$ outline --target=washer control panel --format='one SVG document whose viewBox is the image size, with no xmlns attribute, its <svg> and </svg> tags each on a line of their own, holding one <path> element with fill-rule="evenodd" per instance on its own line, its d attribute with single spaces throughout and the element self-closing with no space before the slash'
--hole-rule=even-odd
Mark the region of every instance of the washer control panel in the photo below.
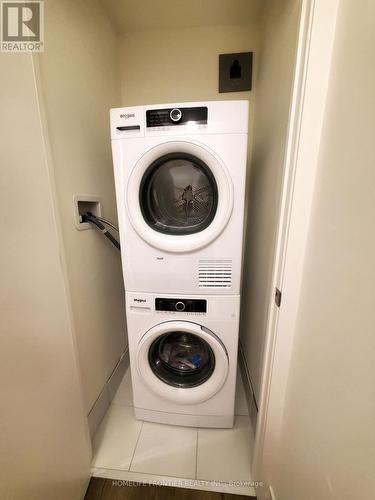
<svg viewBox="0 0 375 500">
<path fill-rule="evenodd" d="M 207 301 L 203 299 L 186 299 L 164 298 L 155 298 L 155 308 L 157 311 L 178 312 L 182 312 L 207 313 Z"/>
<path fill-rule="evenodd" d="M 206 107 L 183 107 L 181 108 L 176 108 L 154 109 L 146 111 L 146 125 L 148 128 L 153 127 L 160 127 L 178 125 L 182 125 L 188 123 L 203 124 L 207 124 L 208 108 Z"/>
</svg>

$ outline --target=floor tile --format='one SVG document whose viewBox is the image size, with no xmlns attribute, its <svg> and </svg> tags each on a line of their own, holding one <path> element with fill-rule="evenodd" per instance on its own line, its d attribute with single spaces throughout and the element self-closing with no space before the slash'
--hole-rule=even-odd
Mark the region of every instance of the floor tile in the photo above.
<svg viewBox="0 0 375 500">
<path fill-rule="evenodd" d="M 130 369 L 128 369 L 125 374 L 120 384 L 112 402 L 114 404 L 124 405 L 129 406 L 133 406 L 133 394 L 132 389 Z"/>
<path fill-rule="evenodd" d="M 207 479 L 224 481 L 243 480 L 250 481 L 251 459 L 251 449 L 253 448 L 252 435 L 252 431 L 249 417 L 245 416 L 237 416 L 235 419 L 235 425 L 233 429 L 198 429 L 197 479 Z"/>
<path fill-rule="evenodd" d="M 241 375 L 239 370 L 238 369 L 237 376 L 236 390 L 235 409 L 235 415 L 249 415 L 249 411 L 248 410 L 246 396 L 244 386 Z"/>
<path fill-rule="evenodd" d="M 132 407 L 117 405 L 111 405 L 95 436 L 93 444 L 93 467 L 110 468 L 124 470 L 128 470 L 132 459 L 142 426 L 142 422 L 135 419 Z"/>
<path fill-rule="evenodd" d="M 207 500 L 219 499 L 224 500 L 245 500 L 244 497 L 233 496 L 233 494 L 255 497 L 257 493 L 256 489 L 247 482 L 243 484 L 228 482 L 205 481 L 192 479 L 180 478 L 169 476 L 118 470 L 99 468 L 93 468 L 91 471 L 93 477 L 108 479 L 133 483 L 139 483 L 155 485 L 156 484 L 175 487 L 186 488 L 190 490 L 200 490 L 194 496 L 195 500 L 202 500 L 203 497 Z M 124 500 L 132 498 L 129 491 L 118 491 L 118 496 L 110 500 Z M 174 500 L 181 499 L 187 499 L 183 491 L 175 491 L 172 497 Z M 202 493 L 202 491 L 208 491 L 224 494 L 222 495 L 210 495 Z M 142 498 L 155 498 L 145 494 Z M 170 496 L 166 498 L 172 500 Z M 126 495 L 125 499 L 122 494 Z"/>
<path fill-rule="evenodd" d="M 194 478 L 196 466 L 196 452 L 197 430 L 194 428 L 189 428 L 144 422 L 143 426 L 131 466 L 130 471 L 164 475 L 186 478 Z"/>
</svg>

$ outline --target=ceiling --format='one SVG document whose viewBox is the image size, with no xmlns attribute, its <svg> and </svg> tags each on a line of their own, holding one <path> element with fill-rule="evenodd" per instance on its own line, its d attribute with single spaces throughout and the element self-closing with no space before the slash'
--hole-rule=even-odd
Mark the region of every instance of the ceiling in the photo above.
<svg viewBox="0 0 375 500">
<path fill-rule="evenodd" d="M 245 24 L 259 15 L 261 6 L 264 1 L 260 0 L 101 0 L 104 7 L 114 27 L 118 33 L 126 33 L 154 29 L 182 28 L 204 26 Z"/>
</svg>

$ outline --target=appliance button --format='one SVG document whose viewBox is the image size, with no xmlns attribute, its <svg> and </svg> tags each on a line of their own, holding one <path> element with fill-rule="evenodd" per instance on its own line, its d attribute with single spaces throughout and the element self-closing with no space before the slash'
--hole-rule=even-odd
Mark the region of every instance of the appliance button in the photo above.
<svg viewBox="0 0 375 500">
<path fill-rule="evenodd" d="M 170 118 L 173 122 L 177 122 L 181 120 L 182 116 L 182 112 L 180 109 L 176 108 L 175 108 L 170 111 Z"/>
<path fill-rule="evenodd" d="M 176 310 L 181 312 L 184 311 L 186 306 L 185 305 L 183 302 L 179 301 L 180 302 L 176 302 L 175 307 Z"/>
</svg>

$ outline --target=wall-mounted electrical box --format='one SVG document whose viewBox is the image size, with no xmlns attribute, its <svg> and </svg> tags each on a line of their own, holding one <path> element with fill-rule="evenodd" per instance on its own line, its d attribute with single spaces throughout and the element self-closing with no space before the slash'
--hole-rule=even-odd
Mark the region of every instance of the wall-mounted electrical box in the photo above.
<svg viewBox="0 0 375 500">
<path fill-rule="evenodd" d="M 82 222 L 81 216 L 86 213 L 90 212 L 94 215 L 98 216 L 102 216 L 102 208 L 100 198 L 96 196 L 88 195 L 74 195 L 73 200 L 74 219 L 76 228 L 79 230 L 92 229 L 93 225 L 87 222 Z"/>
<path fill-rule="evenodd" d="M 219 93 L 246 91 L 251 90 L 252 86 L 252 70 L 253 52 L 245 52 L 243 53 L 221 54 L 219 56 Z"/>
</svg>

